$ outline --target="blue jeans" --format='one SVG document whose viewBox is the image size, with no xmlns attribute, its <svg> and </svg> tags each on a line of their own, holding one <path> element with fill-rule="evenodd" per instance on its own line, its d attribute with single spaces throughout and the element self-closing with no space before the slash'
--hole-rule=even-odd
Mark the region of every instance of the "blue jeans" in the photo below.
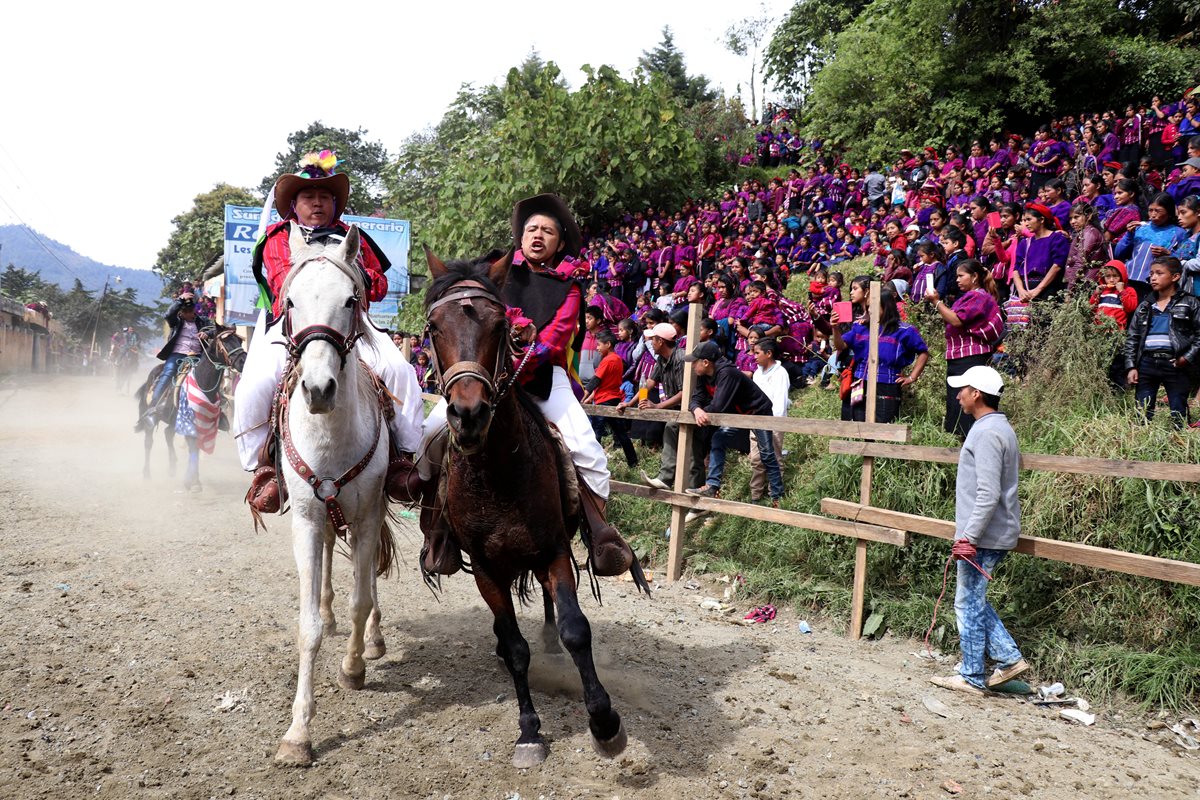
<svg viewBox="0 0 1200 800">
<path fill-rule="evenodd" d="M 1023 658 L 1015 642 L 985 597 L 989 580 L 963 559 L 957 563 L 957 581 L 955 608 L 962 660 L 961 675 L 969 684 L 984 689 L 987 677 L 985 655 L 1001 667 L 1010 666 Z M 995 569 L 1007 555 L 1008 551 L 979 548 L 977 552 L 976 563 L 990 574 L 995 574 Z"/>
<path fill-rule="evenodd" d="M 751 434 L 755 439 L 760 459 L 768 478 L 770 497 L 774 499 L 782 498 L 784 491 L 781 470 L 775 452 L 771 432 L 766 430 L 751 430 Z M 720 488 L 724 470 L 726 450 L 730 441 L 737 434 L 735 429 L 722 427 L 716 430 L 713 436 L 709 458 L 709 464 L 706 483 L 715 488 Z"/>
<path fill-rule="evenodd" d="M 180 360 L 189 357 L 184 354 L 176 353 L 172 353 L 167 356 L 164 362 L 162 370 L 153 389 L 152 396 L 149 407 L 152 408 L 156 405 L 160 398 L 162 393 L 171 382 L 178 370 L 178 364 Z"/>
</svg>

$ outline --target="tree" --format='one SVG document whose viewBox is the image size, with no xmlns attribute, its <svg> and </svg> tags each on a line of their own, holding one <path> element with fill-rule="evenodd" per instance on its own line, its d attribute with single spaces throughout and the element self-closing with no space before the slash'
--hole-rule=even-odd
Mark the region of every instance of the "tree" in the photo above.
<svg viewBox="0 0 1200 800">
<path fill-rule="evenodd" d="M 798 0 L 773 34 L 763 53 L 763 70 L 765 78 L 769 80 L 794 103 L 799 104 L 806 98 L 811 88 L 812 80 L 832 55 L 836 36 L 855 20 L 870 0 Z"/>
<path fill-rule="evenodd" d="M 1008 127 L 1026 130 L 1049 114 L 1122 106 L 1127 102 L 1144 101 L 1155 92 L 1174 97 L 1187 85 L 1194 56 L 1181 44 L 1150 38 L 1146 19 L 1109 0 L 1019 0 L 1009 3 L 964 3 L 957 0 L 873 0 L 831 41 L 829 58 L 813 79 L 805 108 L 807 132 L 851 147 L 863 161 L 895 153 L 899 146 L 958 143 Z"/>
<path fill-rule="evenodd" d="M 153 269 L 165 279 L 163 296 L 172 295 L 184 280 L 196 280 L 208 264 L 224 251 L 224 205 L 260 206 L 262 201 L 247 190 L 222 183 L 195 198 L 191 209 L 175 217 L 172 222 L 175 227 L 165 247 L 159 252 Z"/>
<path fill-rule="evenodd" d="M 307 129 L 293 132 L 287 139 L 288 149 L 277 154 L 274 171 L 262 180 L 258 190 L 265 196 L 282 174 L 297 172 L 300 159 L 306 154 L 327 149 L 335 152 L 340 162 L 337 169 L 349 175 L 351 182 L 351 192 L 346 211 L 353 214 L 369 215 L 382 207 L 384 183 L 383 175 L 388 163 L 388 154 L 381 143 L 367 140 L 365 129 L 353 130 L 329 127 L 315 120 Z"/>
<path fill-rule="evenodd" d="M 765 5 L 760 5 L 758 16 L 745 18 L 739 22 L 732 25 L 726 30 L 724 42 L 726 49 L 738 56 L 750 58 L 750 73 L 751 119 L 759 120 L 756 89 L 758 74 L 760 70 L 760 48 L 770 31 L 774 21 L 766 12 Z"/>
<path fill-rule="evenodd" d="M 644 51 L 638 61 L 638 66 L 650 75 L 657 75 L 664 80 L 672 95 L 680 100 L 684 106 L 690 106 L 702 102 L 710 102 L 716 98 L 717 92 L 710 87 L 708 79 L 702 75 L 688 76 L 682 52 L 675 46 L 670 27 L 665 25 L 662 31 L 662 41 L 652 50 Z"/>
</svg>

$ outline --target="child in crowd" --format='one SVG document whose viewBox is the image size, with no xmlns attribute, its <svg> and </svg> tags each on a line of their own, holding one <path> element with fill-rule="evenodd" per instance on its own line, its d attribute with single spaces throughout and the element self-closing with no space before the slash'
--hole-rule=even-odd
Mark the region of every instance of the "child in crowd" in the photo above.
<svg viewBox="0 0 1200 800">
<path fill-rule="evenodd" d="M 1190 375 L 1200 360 L 1200 298 L 1178 291 L 1178 282 L 1183 272 L 1180 260 L 1170 256 L 1157 256 L 1151 263 L 1148 277 L 1151 290 L 1136 308 L 1130 321 L 1125 347 L 1125 363 L 1128 383 L 1136 387 L 1136 401 L 1142 406 L 1147 420 L 1152 419 L 1160 386 L 1165 389 L 1174 425 L 1180 429 L 1186 422 Z"/>
<path fill-rule="evenodd" d="M 1096 306 L 1098 322 L 1102 322 L 1105 317 L 1113 319 L 1122 332 L 1127 328 L 1128 320 L 1138 306 L 1138 298 L 1135 290 L 1127 285 L 1127 277 L 1124 264 L 1118 260 L 1111 260 L 1100 269 L 1098 277 L 1099 287 L 1091 299 L 1092 306 Z M 1126 373 L 1123 346 L 1115 351 L 1108 373 L 1110 384 L 1118 390 L 1124 390 L 1126 386 Z"/>
<path fill-rule="evenodd" d="M 595 333 L 596 346 L 599 362 L 594 375 L 586 385 L 588 391 L 581 402 L 615 407 L 627 397 L 621 386 L 626 366 L 615 352 L 616 338 L 609 330 L 600 330 Z M 628 421 L 597 416 L 590 418 L 598 441 L 602 438 L 605 428 L 610 426 L 614 437 L 623 450 L 628 466 L 634 469 L 638 464 L 638 456 L 629 435 Z"/>
<path fill-rule="evenodd" d="M 753 381 L 771 401 L 773 417 L 786 417 L 789 399 L 790 378 L 779 360 L 779 344 L 774 338 L 766 337 L 758 340 L 753 346 L 753 354 L 756 366 L 752 376 Z M 767 472 L 758 449 L 756 437 L 751 437 L 749 458 L 751 467 L 750 492 L 751 502 L 758 503 L 763 500 L 767 487 Z M 770 433 L 777 461 L 781 462 L 783 450 L 783 432 L 774 431 Z"/>
</svg>

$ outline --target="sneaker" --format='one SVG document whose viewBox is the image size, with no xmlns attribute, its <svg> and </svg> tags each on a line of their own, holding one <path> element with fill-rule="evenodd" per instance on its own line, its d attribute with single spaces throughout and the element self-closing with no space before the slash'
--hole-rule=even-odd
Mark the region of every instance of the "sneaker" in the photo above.
<svg viewBox="0 0 1200 800">
<path fill-rule="evenodd" d="M 770 502 L 770 507 L 776 509 L 780 508 L 781 498 L 772 498 Z"/>
<path fill-rule="evenodd" d="M 1006 667 L 997 667 L 991 676 L 986 681 L 987 688 L 992 688 L 1000 686 L 1019 675 L 1029 670 L 1030 666 L 1023 658 L 1016 663 Z"/>
<path fill-rule="evenodd" d="M 686 490 L 686 493 L 702 497 L 717 498 L 720 496 L 720 488 L 706 483 L 705 485 L 697 488 L 690 488 Z"/>
<path fill-rule="evenodd" d="M 935 676 L 930 678 L 931 683 L 942 688 L 959 691 L 976 696 L 985 696 L 985 691 L 968 683 L 961 675 L 948 676 L 950 677 Z"/>
<path fill-rule="evenodd" d="M 651 487 L 663 490 L 670 490 L 670 488 L 666 482 L 656 477 L 650 477 L 643 469 L 640 474 L 644 482 Z"/>
<path fill-rule="evenodd" d="M 695 509 L 687 512 L 685 516 L 685 524 L 693 522 L 698 519 L 708 516 L 711 512 L 703 509 Z"/>
</svg>

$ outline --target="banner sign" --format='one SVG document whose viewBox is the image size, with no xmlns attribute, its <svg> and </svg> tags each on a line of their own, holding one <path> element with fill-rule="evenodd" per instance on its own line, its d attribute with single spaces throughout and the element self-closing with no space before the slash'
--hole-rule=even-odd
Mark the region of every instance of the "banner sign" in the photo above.
<svg viewBox="0 0 1200 800">
<path fill-rule="evenodd" d="M 252 257 L 257 237 L 262 208 L 225 205 L 224 237 L 225 315 L 226 324 L 253 325 L 257 319 L 259 310 L 256 305 L 260 291 L 252 272 Z M 342 215 L 341 220 L 348 224 L 354 224 L 369 235 L 390 260 L 391 266 L 385 274 L 388 280 L 388 292 L 384 300 L 370 303 L 370 318 L 379 327 L 390 327 L 409 288 L 408 260 L 411 230 L 409 221 L 383 218 Z M 271 224 L 280 220 L 278 212 L 271 209 Z"/>
</svg>

